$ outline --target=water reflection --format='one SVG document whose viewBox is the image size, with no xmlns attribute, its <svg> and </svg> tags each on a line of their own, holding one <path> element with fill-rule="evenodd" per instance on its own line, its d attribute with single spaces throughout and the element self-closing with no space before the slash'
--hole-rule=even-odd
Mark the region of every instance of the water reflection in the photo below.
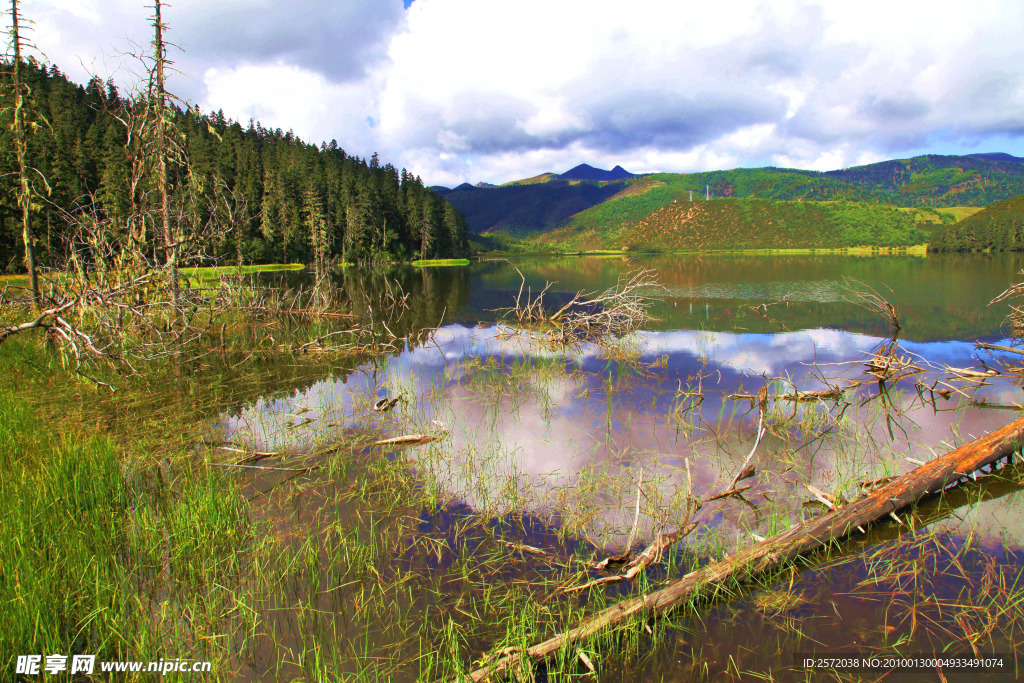
<svg viewBox="0 0 1024 683">
<path fill-rule="evenodd" d="M 629 535 L 638 488 L 641 495 L 640 540 L 681 523 L 689 497 L 705 499 L 731 483 L 754 445 L 760 410 L 738 394 L 756 394 L 766 383 L 773 396 L 869 380 L 846 393 L 846 401 L 769 401 L 764 420 L 770 428 L 752 459 L 758 470 L 744 495 L 706 503 L 699 514 L 704 526 L 675 547 L 683 558 L 716 556 L 823 510 L 809 505 L 808 483 L 830 493 L 857 494 L 857 481 L 904 472 L 967 439 L 1003 425 L 1019 414 L 1020 387 L 998 378 L 972 395 L 1002 410 L 972 406 L 957 392 L 918 391 L 908 379 L 879 397 L 876 381 L 864 375 L 864 364 L 884 340 L 886 324 L 837 295 L 843 274 L 893 291 L 905 320 L 901 353 L 935 364 L 916 378 L 929 385 L 944 376 L 940 366 L 977 367 L 973 339 L 1002 341 L 999 326 L 1006 311 L 984 305 L 1015 278 L 1021 259 L 1013 258 L 884 259 L 719 257 L 516 259 L 533 291 L 554 280 L 549 304 L 561 304 L 578 290 L 601 291 L 636 264 L 657 268 L 669 290 L 653 328 L 606 350 L 590 347 L 565 355 L 532 341 L 505 338 L 494 309 L 510 305 L 521 284 L 518 272 L 505 262 L 481 263 L 467 269 L 347 271 L 338 279 L 359 315 L 366 315 L 398 286 L 411 305 L 392 325 L 396 335 L 419 339 L 423 330 L 442 324 L 436 335 L 348 370 L 279 392 L 223 416 L 219 428 L 225 439 L 257 449 L 302 451 L 321 444 L 417 433 L 446 434 L 439 442 L 381 456 L 353 454 L 351 467 L 409 468 L 437 507 L 409 509 L 366 532 L 368 537 L 395 536 L 381 574 L 415 566 L 422 572 L 385 605 L 388 614 L 421 605 L 399 621 L 464 623 L 460 590 L 488 591 L 488 584 L 536 585 L 542 593 L 551 571 L 496 545 L 482 527 L 527 519 L 507 536 L 564 554 L 589 544 L 618 550 Z M 622 672 L 605 660 L 604 680 L 717 678 L 741 670 L 782 680 L 807 677 L 792 655 L 817 649 L 927 652 L 964 639 L 947 630 L 951 600 L 965 609 L 1015 600 L 985 593 L 991 555 L 1008 585 L 1018 586 L 1024 541 L 1019 484 L 989 500 L 978 500 L 1007 482 L 992 476 L 921 505 L 917 532 L 882 524 L 844 542 L 836 556 L 816 555 L 810 569 L 677 624 L 679 632 L 649 657 L 624 657 Z M 334 495 L 361 479 L 351 473 L 333 479 L 322 470 L 309 482 L 276 498 L 278 528 L 309 540 L 321 567 L 332 549 L 333 530 L 381 522 L 376 508 L 354 516 L 352 498 Z M 374 642 L 373 664 L 421 656 L 416 637 L 390 631 L 389 617 L 373 614 L 352 630 L 358 642 Z M 340 587 L 313 597 L 325 622 L 349 626 L 363 598 L 337 575 L 321 584 Z M 957 626 L 969 639 L 996 608 L 958 615 Z M 484 627 L 467 646 L 474 654 L 494 647 L 496 640 Z M 445 573 L 461 544 L 469 560 L 454 577 Z M 646 572 L 653 584 L 682 568 L 660 564 Z M 752 310 L 785 294 L 791 303 L 770 307 L 771 320 Z M 384 415 L 371 408 L 382 397 L 405 398 Z M 1000 625 L 992 648 L 1010 652 L 1002 637 L 1017 627 Z M 490 566 L 477 554 L 489 550 L 502 561 Z M 907 613 L 925 626 L 905 626 Z M 361 675 L 368 656 L 349 671 Z"/>
<path fill-rule="evenodd" d="M 638 484 L 642 490 L 641 539 L 680 523 L 688 495 L 704 499 L 729 484 L 753 446 L 760 413 L 746 400 L 729 396 L 756 392 L 772 377 L 771 394 L 813 390 L 864 379 L 863 364 L 885 339 L 826 328 L 771 334 L 684 330 L 643 332 L 613 352 L 590 347 L 569 356 L 529 340 L 504 338 L 500 326 L 445 325 L 430 342 L 363 366 L 344 378 L 327 378 L 289 397 L 264 400 L 224 418 L 222 427 L 232 441 L 260 450 L 299 450 L 366 431 L 381 435 L 447 432 L 443 441 L 401 454 L 443 495 L 485 514 L 524 513 L 561 525 L 603 547 L 620 548 L 629 534 Z M 823 400 L 809 405 L 773 400 L 765 417 L 769 432 L 754 458 L 758 472 L 744 498 L 710 503 L 703 512 L 705 541 L 732 542 L 751 532 L 766 536 L 801 518 L 807 483 L 830 492 L 855 491 L 855 482 L 907 471 L 965 439 L 1002 426 L 1009 420 L 1007 412 L 960 405 L 955 399 L 926 402 L 909 383 L 892 391 L 887 402 L 872 399 L 871 384 L 848 393 L 848 405 Z M 904 343 L 905 351 L 940 365 L 974 366 L 972 343 L 948 341 Z M 1014 404 L 1020 391 L 1006 381 L 979 389 L 976 397 L 993 404 Z M 380 416 L 369 407 L 382 396 L 406 398 L 394 413 Z M 700 377 L 701 402 L 690 400 Z M 980 528 L 986 512 L 977 511 Z"/>
</svg>

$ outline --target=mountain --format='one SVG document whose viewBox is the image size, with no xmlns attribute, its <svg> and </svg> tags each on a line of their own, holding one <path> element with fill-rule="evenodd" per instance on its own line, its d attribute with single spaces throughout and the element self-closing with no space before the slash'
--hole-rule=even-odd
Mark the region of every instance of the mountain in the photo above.
<svg viewBox="0 0 1024 683">
<path fill-rule="evenodd" d="M 449 191 L 437 190 L 439 194 L 464 214 L 470 232 L 483 233 L 497 230 L 519 235 L 541 232 L 562 224 L 578 213 L 602 202 L 619 192 L 621 188 L 613 184 L 602 186 L 598 183 L 552 180 L 547 182 L 509 185 L 493 188 L 480 188 L 465 183 Z"/>
<path fill-rule="evenodd" d="M 1006 161 L 1024 163 L 1024 157 L 1016 157 L 1005 153 L 998 152 L 994 153 L 982 153 L 967 155 L 973 158 L 995 161 Z"/>
<path fill-rule="evenodd" d="M 565 226 L 604 233 L 643 219 L 676 201 L 703 200 L 707 192 L 711 198 L 755 198 L 782 201 L 844 201 L 907 207 L 982 207 L 1024 193 L 1024 164 L 1016 157 L 999 152 L 964 156 L 931 155 L 887 161 L 828 172 L 768 167 L 681 174 L 663 173 L 632 175 L 620 167 L 607 172 L 584 164 L 559 175 L 549 173 L 487 189 L 438 191 L 465 215 L 470 232 L 504 231 L 514 233 L 541 233 Z"/>
<path fill-rule="evenodd" d="M 596 168 L 584 163 L 577 166 L 558 176 L 559 179 L 566 180 L 593 181 L 615 181 L 633 177 L 635 176 L 617 164 L 611 171 Z"/>
</svg>

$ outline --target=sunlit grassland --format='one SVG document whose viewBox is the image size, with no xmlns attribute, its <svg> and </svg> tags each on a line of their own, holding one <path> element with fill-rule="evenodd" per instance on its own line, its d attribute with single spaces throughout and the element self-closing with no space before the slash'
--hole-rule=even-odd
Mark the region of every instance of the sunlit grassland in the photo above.
<svg viewBox="0 0 1024 683">
<path fill-rule="evenodd" d="M 429 267 L 452 266 L 468 266 L 470 263 L 469 259 L 426 259 L 413 261 L 411 265 L 418 267 Z"/>
</svg>

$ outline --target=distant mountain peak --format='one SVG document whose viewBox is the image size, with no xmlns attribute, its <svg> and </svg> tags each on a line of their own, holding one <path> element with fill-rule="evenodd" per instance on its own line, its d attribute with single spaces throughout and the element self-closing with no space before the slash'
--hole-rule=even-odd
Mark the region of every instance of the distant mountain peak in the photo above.
<svg viewBox="0 0 1024 683">
<path fill-rule="evenodd" d="M 1024 162 L 1024 158 L 1020 157 L 1016 157 L 1006 153 L 1000 152 L 993 152 L 991 153 L 978 153 L 967 155 L 972 158 L 981 159 L 992 161 L 1019 162 Z"/>
<path fill-rule="evenodd" d="M 558 176 L 561 180 L 576 180 L 609 181 L 618 180 L 631 177 L 635 175 L 625 170 L 621 166 L 617 165 L 610 171 L 605 170 L 593 167 L 585 163 L 583 163 Z"/>
</svg>

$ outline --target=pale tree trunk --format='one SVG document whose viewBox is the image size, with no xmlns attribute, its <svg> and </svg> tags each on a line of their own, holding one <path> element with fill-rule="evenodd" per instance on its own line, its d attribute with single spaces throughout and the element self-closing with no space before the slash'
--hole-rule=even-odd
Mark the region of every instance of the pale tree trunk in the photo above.
<svg viewBox="0 0 1024 683">
<path fill-rule="evenodd" d="M 11 32 L 14 53 L 13 76 L 14 102 L 14 125 L 15 147 L 19 178 L 18 203 L 21 209 L 22 217 L 23 240 L 25 247 L 25 263 L 30 279 L 30 288 L 37 306 L 41 304 L 35 253 L 34 237 L 32 231 L 30 211 L 31 198 L 27 174 L 26 155 L 27 149 L 24 107 L 25 103 L 20 65 L 21 61 L 21 39 L 19 31 L 19 0 L 11 0 L 12 27 Z"/>
<path fill-rule="evenodd" d="M 168 271 L 168 281 L 171 291 L 173 304 L 177 308 L 179 296 L 178 275 L 178 248 L 172 231 L 169 202 L 167 160 L 168 156 L 166 122 L 167 111 L 166 102 L 165 77 L 166 56 L 163 38 L 162 7 L 162 0 L 154 0 L 154 50 L 155 90 L 157 114 L 157 132 L 158 176 L 161 200 L 161 217 L 163 233 L 165 263 Z"/>
</svg>

